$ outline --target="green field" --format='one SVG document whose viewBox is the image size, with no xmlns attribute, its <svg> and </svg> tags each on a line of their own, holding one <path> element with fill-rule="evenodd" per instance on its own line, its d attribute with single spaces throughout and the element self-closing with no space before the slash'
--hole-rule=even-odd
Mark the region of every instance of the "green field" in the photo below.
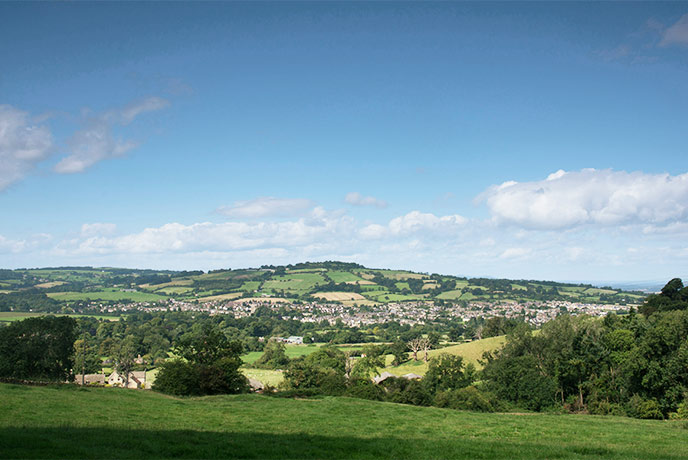
<svg viewBox="0 0 688 460">
<path fill-rule="evenodd" d="M 282 372 L 275 370 L 266 369 L 244 368 L 242 367 L 240 370 L 246 377 L 254 379 L 259 381 L 264 384 L 268 384 L 274 387 L 278 387 L 276 386 L 284 380 Z"/>
<path fill-rule="evenodd" d="M 94 300 L 113 301 L 118 301 L 127 300 L 139 302 L 151 302 L 165 300 L 169 297 L 145 292 L 126 292 L 119 290 L 109 289 L 95 292 L 61 292 L 47 293 L 47 296 L 60 301 Z"/>
<path fill-rule="evenodd" d="M 565 458 L 676 459 L 688 457 L 685 422 L 647 421 L 625 418 L 576 415 L 513 414 L 483 414 L 334 397 L 302 400 L 248 395 L 177 399 L 152 392 L 110 388 L 79 388 L 75 386 L 37 387 L 0 384 L 0 458 L 355 458 L 359 459 L 450 458 L 491 458 L 538 459 Z"/>
<path fill-rule="evenodd" d="M 350 272 L 331 270 L 327 274 L 331 280 L 336 283 L 351 283 L 356 282 L 363 281 L 363 279 Z"/>
<path fill-rule="evenodd" d="M 280 290 L 303 291 L 307 291 L 313 288 L 317 284 L 325 284 L 326 282 L 325 278 L 318 273 L 298 273 L 294 274 L 282 275 L 275 276 L 270 280 L 263 282 L 263 290 Z"/>
<path fill-rule="evenodd" d="M 444 292 L 436 296 L 438 299 L 451 300 L 455 300 L 461 298 L 463 291 L 460 289 L 456 289 L 458 290 L 453 290 Z"/>
<path fill-rule="evenodd" d="M 70 314 L 48 313 L 17 312 L 0 312 L 0 322 L 7 322 L 18 321 L 33 317 L 43 316 L 48 315 L 60 316 L 81 317 L 88 317 L 110 321 L 119 321 L 119 317 L 113 316 L 100 315 L 78 314 Z"/>
<path fill-rule="evenodd" d="M 479 362 L 485 352 L 494 350 L 503 346 L 506 340 L 506 336 L 498 336 L 469 342 L 429 351 L 429 358 L 432 358 L 442 353 L 447 353 L 462 356 L 465 363 L 471 363 L 479 369 L 482 367 Z M 399 376 L 409 373 L 415 373 L 421 375 L 425 374 L 428 366 L 424 361 L 424 352 L 418 352 L 419 361 L 415 361 L 411 360 L 395 367 L 390 365 L 393 359 L 392 355 L 388 355 L 386 359 L 387 366 L 384 370 Z"/>
<path fill-rule="evenodd" d="M 170 286 L 156 290 L 155 292 L 170 295 L 174 295 L 185 294 L 193 290 L 193 287 L 183 286 Z"/>
<path fill-rule="evenodd" d="M 301 356 L 306 356 L 318 350 L 318 346 L 312 345 L 294 345 L 289 344 L 285 345 L 285 353 L 290 359 Z M 254 352 L 250 352 L 241 356 L 241 359 L 247 364 L 252 364 L 264 353 L 261 351 Z"/>
</svg>

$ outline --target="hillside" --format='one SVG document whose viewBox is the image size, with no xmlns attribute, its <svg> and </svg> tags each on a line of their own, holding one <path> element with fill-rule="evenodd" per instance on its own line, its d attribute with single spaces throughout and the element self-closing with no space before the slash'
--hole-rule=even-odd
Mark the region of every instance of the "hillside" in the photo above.
<svg viewBox="0 0 688 460">
<path fill-rule="evenodd" d="M 576 285 L 546 281 L 466 278 L 435 274 L 416 273 L 402 270 L 370 269 L 354 263 L 332 262 L 321 262 L 281 266 L 264 266 L 260 268 L 203 272 L 142 270 L 111 268 L 69 267 L 34 269 L 0 270 L 0 311 L 11 306 L 16 310 L 29 303 L 35 309 L 56 310 L 65 305 L 73 306 L 90 302 L 110 303 L 125 302 L 158 302 L 173 299 L 182 301 L 205 302 L 236 300 L 241 301 L 274 299 L 278 301 L 313 301 L 334 302 L 346 305 L 369 306 L 397 302 L 432 301 L 439 305 L 470 301 L 564 301 L 606 304 L 639 304 L 645 294 L 583 284 Z"/>
<path fill-rule="evenodd" d="M 466 363 L 472 363 L 478 370 L 482 367 L 479 362 L 485 352 L 493 351 L 502 347 L 506 341 L 506 336 L 497 336 L 432 350 L 427 353 L 430 359 L 442 353 L 446 353 L 461 356 Z M 399 376 L 409 373 L 423 375 L 427 372 L 428 365 L 423 359 L 423 352 L 418 352 L 419 361 L 410 360 L 398 366 L 391 366 L 393 358 L 390 354 L 386 358 L 387 366 L 384 370 Z"/>
<path fill-rule="evenodd" d="M 541 458 L 685 458 L 688 454 L 685 423 L 632 420 L 628 418 L 531 414 L 485 414 L 391 404 L 344 398 L 297 400 L 248 395 L 177 399 L 146 391 L 71 387 L 35 387 L 0 384 L 0 457 L 5 458 L 306 458 Z"/>
</svg>

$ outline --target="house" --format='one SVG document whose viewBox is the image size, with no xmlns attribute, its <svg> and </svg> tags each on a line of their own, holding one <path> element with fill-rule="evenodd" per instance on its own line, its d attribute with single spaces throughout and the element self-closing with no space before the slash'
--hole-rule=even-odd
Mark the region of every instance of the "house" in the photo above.
<svg viewBox="0 0 688 460">
<path fill-rule="evenodd" d="M 134 371 L 129 373 L 129 380 L 127 388 L 135 389 L 150 388 L 150 384 L 146 383 L 146 375 L 145 371 Z M 124 386 L 126 382 L 124 378 L 115 370 L 108 378 L 107 383 L 112 386 Z"/>
<path fill-rule="evenodd" d="M 381 374 L 373 378 L 373 382 L 376 384 L 379 384 L 389 378 L 392 377 L 396 378 L 397 376 L 393 374 L 386 371 Z"/>
<path fill-rule="evenodd" d="M 402 379 L 403 378 L 410 380 L 418 380 L 422 379 L 422 376 L 414 373 L 410 373 L 402 375 Z"/>
<path fill-rule="evenodd" d="M 249 383 L 250 388 L 251 386 L 251 391 L 256 392 L 262 392 L 264 389 L 264 384 L 261 382 L 255 379 L 251 378 L 248 379 Z"/>
<path fill-rule="evenodd" d="M 287 338 L 274 336 L 269 339 L 279 342 L 291 344 L 303 344 L 303 337 L 301 336 L 291 336 Z"/>
<path fill-rule="evenodd" d="M 81 385 L 105 385 L 106 381 L 106 376 L 102 373 L 100 374 L 75 374 L 74 383 Z"/>
</svg>

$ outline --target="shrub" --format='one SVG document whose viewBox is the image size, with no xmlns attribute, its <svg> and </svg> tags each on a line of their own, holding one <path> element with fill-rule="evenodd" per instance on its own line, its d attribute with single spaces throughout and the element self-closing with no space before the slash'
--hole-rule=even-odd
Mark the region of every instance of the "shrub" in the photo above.
<svg viewBox="0 0 688 460">
<path fill-rule="evenodd" d="M 589 401 L 587 408 L 589 413 L 593 415 L 601 415 L 622 416 L 627 416 L 625 409 L 619 404 L 603 400 L 597 401 L 598 400 Z"/>
<path fill-rule="evenodd" d="M 682 403 L 679 404 L 676 412 L 672 412 L 669 416 L 671 420 L 688 420 L 688 398 Z"/>
<path fill-rule="evenodd" d="M 365 379 L 353 379 L 349 381 L 349 385 L 344 394 L 346 396 L 364 399 L 381 401 L 385 399 L 385 391 L 380 387 L 369 380 Z"/>
<path fill-rule="evenodd" d="M 200 375 L 196 368 L 191 364 L 180 359 L 167 360 L 161 367 L 159 372 L 153 385 L 154 390 L 169 394 L 180 396 L 197 395 L 201 395 Z"/>
<path fill-rule="evenodd" d="M 488 394 L 484 394 L 474 386 L 469 386 L 462 389 L 443 391 L 438 392 L 435 397 L 435 405 L 438 407 L 443 407 L 460 410 L 466 410 L 482 412 L 494 412 L 495 408 L 491 402 Z"/>
<path fill-rule="evenodd" d="M 642 419 L 662 419 L 664 418 L 657 401 L 653 399 L 644 399 L 638 395 L 634 395 L 628 402 L 626 412 L 632 417 Z"/>
<path fill-rule="evenodd" d="M 417 380 L 409 380 L 402 378 L 388 378 L 383 382 L 384 386 L 387 391 L 387 400 L 391 402 L 423 406 L 430 406 L 433 400 L 433 396 L 421 382 Z"/>
</svg>

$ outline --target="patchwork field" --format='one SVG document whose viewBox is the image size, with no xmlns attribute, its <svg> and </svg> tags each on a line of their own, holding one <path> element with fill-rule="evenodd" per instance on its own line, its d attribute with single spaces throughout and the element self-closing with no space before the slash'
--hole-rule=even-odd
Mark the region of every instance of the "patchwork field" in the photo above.
<svg viewBox="0 0 688 460">
<path fill-rule="evenodd" d="M 645 296 L 642 292 L 629 292 L 586 285 L 501 279 L 469 279 L 447 276 L 440 277 L 400 270 L 370 269 L 358 265 L 339 262 L 300 263 L 297 267 L 282 267 L 251 269 L 218 270 L 207 273 L 77 267 L 73 268 L 25 269 L 0 271 L 0 295 L 19 294 L 31 288 L 39 289 L 58 302 L 92 301 L 110 303 L 129 301 L 144 302 L 162 301 L 173 297 L 179 300 L 211 299 L 223 300 L 216 296 L 237 293 L 249 293 L 256 296 L 289 297 L 314 295 L 323 289 L 317 287 L 332 283 L 358 284 L 363 297 L 371 302 L 382 303 L 438 299 L 445 302 L 470 301 L 538 301 L 567 300 L 576 302 L 616 304 L 641 304 Z M 355 300 L 338 300 L 348 305 L 366 300 L 354 295 Z M 52 292 L 60 285 L 66 292 Z M 423 285 L 408 282 L 412 280 L 423 280 Z M 329 292 L 344 291 L 332 287 Z"/>
<path fill-rule="evenodd" d="M 75 386 L 37 387 L 0 384 L 0 457 L 7 458 L 350 458 L 361 459 L 500 458 L 523 459 L 581 458 L 638 459 L 678 459 L 688 457 L 685 422 L 648 421 L 625 418 L 576 415 L 514 414 L 482 414 L 344 398 L 286 399 L 255 395 L 221 396 L 179 399 L 151 392 L 111 388 L 79 388 Z"/>
</svg>

